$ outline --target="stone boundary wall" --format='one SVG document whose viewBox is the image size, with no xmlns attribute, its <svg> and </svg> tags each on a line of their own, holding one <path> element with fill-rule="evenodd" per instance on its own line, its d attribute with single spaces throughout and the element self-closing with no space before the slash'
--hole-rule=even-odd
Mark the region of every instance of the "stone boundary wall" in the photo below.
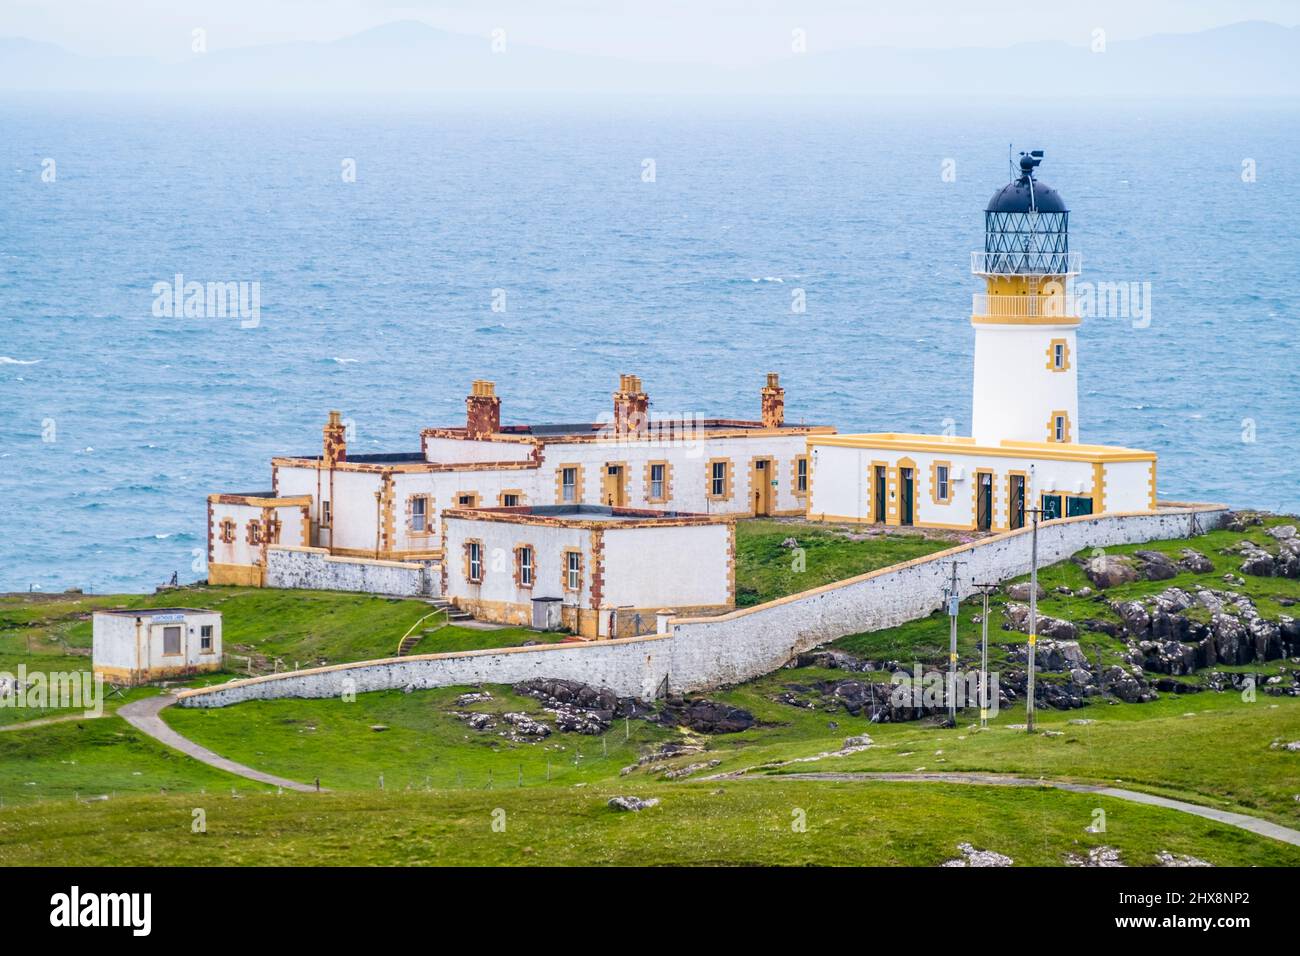
<svg viewBox="0 0 1300 956">
<path fill-rule="evenodd" d="M 842 636 L 893 626 L 928 615 L 940 607 L 952 560 L 957 559 L 959 590 L 964 597 L 974 592 L 973 582 L 1002 581 L 1029 572 L 1031 532 L 1028 528 L 1004 533 L 754 607 L 715 617 L 672 618 L 669 633 L 649 637 L 416 656 L 332 666 L 181 691 L 178 696 L 181 706 L 224 706 L 252 699 L 337 696 L 349 688 L 358 693 L 413 685 L 418 688 L 481 683 L 513 683 L 535 677 L 571 679 L 607 688 L 619 695 L 651 699 L 662 686 L 677 692 L 705 690 L 746 681 L 775 670 L 797 654 Z M 1058 562 L 1081 550 L 1192 536 L 1219 527 L 1228 508 L 1218 505 L 1176 505 L 1154 512 L 1073 517 L 1040 525 L 1038 536 L 1040 566 Z"/>
<path fill-rule="evenodd" d="M 440 576 L 431 562 L 405 562 L 331 556 L 326 549 L 288 546 L 273 546 L 267 549 L 265 572 L 265 586 L 271 588 L 292 588 L 358 592 L 411 597 L 437 597 L 441 592 Z"/>
</svg>

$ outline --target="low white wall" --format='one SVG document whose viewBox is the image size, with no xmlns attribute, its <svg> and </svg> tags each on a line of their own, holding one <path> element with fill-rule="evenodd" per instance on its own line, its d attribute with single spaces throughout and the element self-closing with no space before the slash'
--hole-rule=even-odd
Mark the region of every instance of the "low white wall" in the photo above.
<svg viewBox="0 0 1300 956">
<path fill-rule="evenodd" d="M 419 689 L 485 683 L 511 684 L 535 678 L 565 678 L 609 689 L 618 695 L 652 699 L 667 672 L 672 641 L 665 636 L 601 641 L 589 644 L 555 644 L 526 647 L 414 656 L 340 665 L 236 681 L 178 693 L 179 705 L 193 707 L 219 707 L 250 700 L 290 697 L 317 698 L 338 697 L 348 691 L 356 693 L 401 688 L 409 684 Z"/>
<path fill-rule="evenodd" d="M 1031 528 L 1007 532 L 865 575 L 718 617 L 673 620 L 673 661 L 669 686 L 682 692 L 747 681 L 778 668 L 796 654 L 839 637 L 891 627 L 926 616 L 941 607 L 943 591 L 950 581 L 952 559 L 958 560 L 958 589 L 963 597 L 975 592 L 974 582 L 1001 581 L 1028 573 L 1031 560 Z M 1085 549 L 1184 537 L 1217 527 L 1228 509 L 1216 505 L 1158 512 L 1074 517 L 1039 525 L 1038 544 L 1040 567 L 1059 561 Z"/>
<path fill-rule="evenodd" d="M 974 591 L 973 582 L 1000 581 L 1027 573 L 1030 562 L 1030 528 L 994 536 L 841 582 L 721 616 L 672 620 L 671 634 L 653 637 L 399 658 L 269 676 L 180 692 L 183 706 L 224 706 L 245 700 L 285 697 L 333 697 L 343 692 L 345 678 L 356 692 L 398 688 L 410 683 L 420 688 L 479 683 L 511 683 L 535 677 L 570 679 L 608 688 L 618 694 L 650 698 L 665 681 L 672 691 L 698 691 L 742 682 L 776 670 L 797 653 L 846 635 L 895 626 L 939 609 L 953 558 L 959 559 L 958 585 L 963 597 Z M 1064 559 L 1081 550 L 1191 536 L 1217 527 L 1228 509 L 1215 505 L 1193 505 L 1159 512 L 1076 517 L 1043 524 L 1038 531 L 1039 561 L 1043 566 Z"/>
<path fill-rule="evenodd" d="M 389 595 L 429 597 L 440 593 L 440 576 L 430 563 L 402 562 L 334 557 L 322 548 L 273 547 L 268 549 L 265 576 L 265 587 L 364 592 Z"/>
</svg>

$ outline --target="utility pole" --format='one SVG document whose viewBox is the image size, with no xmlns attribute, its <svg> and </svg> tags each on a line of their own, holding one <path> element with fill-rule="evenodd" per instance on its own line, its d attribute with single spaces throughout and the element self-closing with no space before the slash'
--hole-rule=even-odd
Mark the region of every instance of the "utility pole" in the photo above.
<svg viewBox="0 0 1300 956">
<path fill-rule="evenodd" d="M 980 589 L 983 595 L 981 653 L 980 686 L 980 728 L 987 728 L 989 701 L 988 676 L 988 633 L 989 599 L 990 593 L 998 587 L 998 583 L 982 583 L 973 585 Z"/>
<path fill-rule="evenodd" d="M 1029 602 L 1028 666 L 1027 685 L 1026 721 L 1026 733 L 1035 733 L 1035 673 L 1037 622 L 1038 523 L 1042 508 L 1027 509 L 1032 516 L 1031 545 L 1031 564 Z"/>
<path fill-rule="evenodd" d="M 954 559 L 951 563 L 951 578 L 947 593 L 948 612 L 950 619 L 950 642 L 947 692 L 949 720 L 950 726 L 956 727 L 956 693 L 957 637 L 957 625 L 960 599 L 958 591 L 957 568 L 960 563 Z"/>
</svg>

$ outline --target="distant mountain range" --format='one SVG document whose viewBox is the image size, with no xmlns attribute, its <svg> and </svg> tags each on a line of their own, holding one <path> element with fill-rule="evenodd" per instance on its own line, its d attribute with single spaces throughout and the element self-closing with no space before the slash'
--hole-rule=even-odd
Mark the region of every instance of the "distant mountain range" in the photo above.
<svg viewBox="0 0 1300 956">
<path fill-rule="evenodd" d="M 493 53 L 489 37 L 450 33 L 417 21 L 400 21 L 331 42 L 297 42 L 213 51 L 174 64 L 143 57 L 90 57 L 74 54 L 56 45 L 19 38 L 0 38 L 0 91 L 391 93 L 438 91 L 555 93 L 573 92 L 965 97 L 1013 98 L 1083 96 L 1185 97 L 1286 97 L 1300 95 L 1300 29 L 1263 22 L 1245 22 L 1192 34 L 1165 34 L 1108 44 L 1103 54 L 1061 42 L 1026 43 L 1005 48 L 910 49 L 874 47 L 797 55 L 758 66 L 734 69 L 701 64 L 663 64 L 570 53 L 510 43 L 505 53 Z"/>
</svg>

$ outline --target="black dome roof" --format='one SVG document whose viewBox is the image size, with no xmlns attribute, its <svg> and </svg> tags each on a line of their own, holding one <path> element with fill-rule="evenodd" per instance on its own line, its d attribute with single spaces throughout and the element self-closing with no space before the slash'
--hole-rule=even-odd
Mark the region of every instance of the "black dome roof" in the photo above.
<svg viewBox="0 0 1300 956">
<path fill-rule="evenodd" d="M 1068 211 L 1063 199 L 1057 191 L 1043 183 L 1026 176 L 1006 185 L 993 195 L 986 208 L 986 212 L 1023 213 L 1031 211 L 1030 190 L 1032 189 L 1035 209 L 1042 213 L 1062 213 Z"/>
</svg>

